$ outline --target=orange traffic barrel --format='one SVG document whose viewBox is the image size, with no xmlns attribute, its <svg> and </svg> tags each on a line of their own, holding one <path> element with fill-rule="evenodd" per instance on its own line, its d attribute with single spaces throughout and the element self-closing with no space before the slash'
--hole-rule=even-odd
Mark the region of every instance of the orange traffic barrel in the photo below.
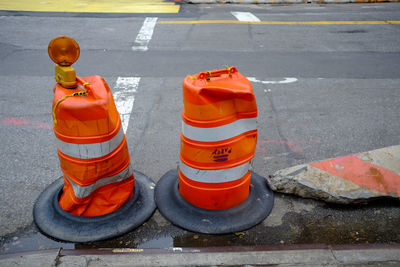
<svg viewBox="0 0 400 267">
<path fill-rule="evenodd" d="M 39 196 L 34 208 L 34 218 L 36 223 L 43 232 L 58 239 L 76 242 L 85 242 L 105 239 L 122 234 L 138 226 L 148 219 L 155 210 L 154 197 L 154 184 L 149 178 L 142 174 L 134 171 L 131 165 L 128 149 L 119 114 L 116 108 L 111 91 L 104 79 L 99 76 L 92 76 L 80 78 L 75 75 L 75 71 L 71 66 L 77 59 L 79 55 L 79 47 L 75 41 L 68 37 L 62 36 L 52 40 L 49 45 L 49 56 L 57 63 L 55 76 L 57 83 L 54 88 L 54 95 L 52 112 L 53 116 L 53 127 L 56 138 L 58 156 L 63 177 L 57 180 L 52 184 Z"/>
<path fill-rule="evenodd" d="M 183 99 L 182 122 L 180 154 L 180 162 L 178 170 L 172 170 L 166 173 L 157 184 L 155 194 L 157 206 L 162 214 L 173 223 L 186 229 L 197 232 L 206 233 L 227 233 L 247 229 L 261 222 L 270 212 L 273 206 L 273 194 L 264 178 L 251 171 L 252 160 L 254 156 L 257 140 L 257 108 L 256 101 L 251 84 L 246 77 L 239 73 L 234 66 L 226 69 L 209 71 L 186 77 L 183 81 Z"/>
</svg>

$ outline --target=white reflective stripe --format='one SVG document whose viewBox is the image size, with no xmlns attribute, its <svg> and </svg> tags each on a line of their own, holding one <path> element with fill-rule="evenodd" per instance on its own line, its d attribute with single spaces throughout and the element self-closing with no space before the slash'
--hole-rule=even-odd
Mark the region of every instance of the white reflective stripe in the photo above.
<svg viewBox="0 0 400 267">
<path fill-rule="evenodd" d="M 103 186 L 122 181 L 132 176 L 133 172 L 133 170 L 130 164 L 129 165 L 129 166 L 119 173 L 115 175 L 108 177 L 102 178 L 98 180 L 94 183 L 90 185 L 86 186 L 80 186 L 72 181 L 64 172 L 64 175 L 68 180 L 72 186 L 74 193 L 77 198 L 83 198 L 88 196 L 93 192 L 99 188 Z"/>
<path fill-rule="evenodd" d="M 233 122 L 229 124 L 217 127 L 208 128 L 204 128 L 196 127 L 189 125 L 182 121 L 182 133 L 185 137 L 195 141 L 206 142 L 212 142 L 225 140 L 239 135 L 249 131 L 257 129 L 257 118 L 251 118 L 247 119 L 240 119 Z"/>
<path fill-rule="evenodd" d="M 121 126 L 117 134 L 111 139 L 107 141 L 98 143 L 86 144 L 77 144 L 64 142 L 57 138 L 56 140 L 58 148 L 62 153 L 72 157 L 83 159 L 98 158 L 107 155 L 116 149 L 121 143 L 124 137 L 124 132 Z"/>
<path fill-rule="evenodd" d="M 250 162 L 247 162 L 241 165 L 231 168 L 227 169 L 213 170 L 202 170 L 193 168 L 185 164 L 181 160 L 179 168 L 182 174 L 191 180 L 199 182 L 208 183 L 220 183 L 233 181 L 237 180 L 241 178 L 249 171 L 250 167 Z"/>
</svg>

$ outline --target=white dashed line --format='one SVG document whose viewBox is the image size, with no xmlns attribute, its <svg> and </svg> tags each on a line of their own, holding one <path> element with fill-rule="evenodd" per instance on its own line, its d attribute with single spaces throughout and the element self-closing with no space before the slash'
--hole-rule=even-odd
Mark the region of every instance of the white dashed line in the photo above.
<svg viewBox="0 0 400 267">
<path fill-rule="evenodd" d="M 138 51 L 147 51 L 148 49 L 148 45 L 152 37 L 154 29 L 155 26 L 158 18 L 156 17 L 147 17 L 144 21 L 144 22 L 135 40 L 135 43 L 131 50 Z"/>
<path fill-rule="evenodd" d="M 240 21 L 260 21 L 260 19 L 251 13 L 249 12 L 232 12 L 230 13 Z"/>
<path fill-rule="evenodd" d="M 292 83 L 298 81 L 298 79 L 296 78 L 284 78 L 284 80 L 280 81 L 264 81 L 258 80 L 254 77 L 247 77 L 250 82 L 255 82 L 265 84 L 283 84 Z"/>
<path fill-rule="evenodd" d="M 118 77 L 116 84 L 113 91 L 114 101 L 117 109 L 120 114 L 122 127 L 123 127 L 124 133 L 126 133 L 128 126 L 130 117 L 133 107 L 135 97 L 135 93 L 137 92 L 138 87 L 141 77 Z"/>
<path fill-rule="evenodd" d="M 365 9 L 368 8 L 382 8 L 385 6 L 371 6 L 367 5 L 369 6 L 364 6 L 360 7 Z"/>
</svg>

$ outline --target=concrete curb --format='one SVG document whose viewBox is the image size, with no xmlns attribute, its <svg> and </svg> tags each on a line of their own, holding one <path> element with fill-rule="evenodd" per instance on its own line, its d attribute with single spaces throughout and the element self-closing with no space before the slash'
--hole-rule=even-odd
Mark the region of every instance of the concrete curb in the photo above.
<svg viewBox="0 0 400 267">
<path fill-rule="evenodd" d="M 394 2 L 400 2 L 400 0 L 184 0 L 183 3 L 196 4 L 303 4 L 307 3 L 322 4 L 329 4 L 350 3 L 371 3 Z"/>
<path fill-rule="evenodd" d="M 0 256 L 0 266 L 125 266 L 149 266 L 190 266 L 231 265 L 235 266 L 242 265 L 272 265 L 307 266 L 316 265 L 321 266 L 356 265 L 380 266 L 400 264 L 400 244 L 396 245 L 373 245 L 367 246 L 359 245 L 330 247 L 323 245 L 308 245 L 287 247 L 283 246 L 267 247 L 240 247 L 204 248 L 133 249 L 128 249 L 76 250 L 51 250 Z"/>
</svg>

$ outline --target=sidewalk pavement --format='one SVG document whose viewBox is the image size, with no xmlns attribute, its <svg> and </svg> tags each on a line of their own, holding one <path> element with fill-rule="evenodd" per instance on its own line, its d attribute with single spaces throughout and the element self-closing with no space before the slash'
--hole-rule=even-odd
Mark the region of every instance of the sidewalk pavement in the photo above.
<svg viewBox="0 0 400 267">
<path fill-rule="evenodd" d="M 308 245 L 284 246 L 238 247 L 190 248 L 146 249 L 108 249 L 86 250 L 68 250 L 58 249 L 28 252 L 24 253 L 0 255 L 0 266 L 117 266 L 211 266 L 218 266 L 222 265 L 235 266 L 245 265 L 250 266 L 258 265 L 297 266 L 358 266 L 362 265 L 375 266 L 400 266 L 400 244 L 396 245 L 360 245 L 342 246 Z"/>
<path fill-rule="evenodd" d="M 306 3 L 321 4 L 328 4 L 351 3 L 371 3 L 394 2 L 400 2 L 400 0 L 184 0 L 185 3 L 196 4 L 229 4 L 227 3 L 236 4 L 302 4 Z"/>
</svg>

